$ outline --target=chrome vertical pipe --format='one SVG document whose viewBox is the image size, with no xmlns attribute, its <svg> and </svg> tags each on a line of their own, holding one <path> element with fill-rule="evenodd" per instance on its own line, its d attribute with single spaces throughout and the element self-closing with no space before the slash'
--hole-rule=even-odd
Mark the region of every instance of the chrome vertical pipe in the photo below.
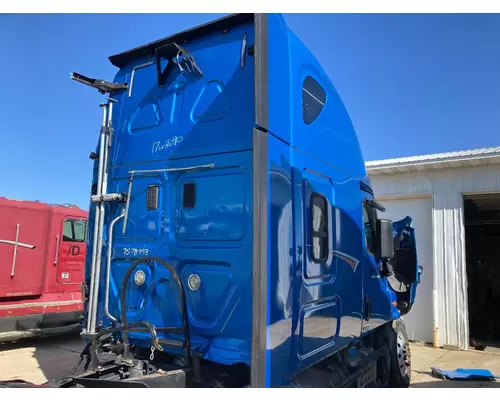
<svg viewBox="0 0 500 400">
<path fill-rule="evenodd" d="M 99 204 L 99 219 L 95 268 L 94 285 L 94 290 L 92 302 L 93 316 L 90 327 L 90 333 L 95 333 L 95 331 L 97 320 L 97 309 L 98 305 L 99 289 L 101 270 L 104 229 L 105 213 L 104 201 Z M 108 176 L 108 167 L 107 167 L 109 152 L 109 134 L 112 123 L 112 114 L 113 104 L 110 100 L 107 105 L 107 128 L 105 134 L 105 140 L 103 157 L 102 182 L 101 194 L 106 194 L 107 190 Z"/>
<path fill-rule="evenodd" d="M 87 332 L 91 331 L 92 320 L 94 319 L 93 305 L 95 272 L 96 266 L 97 245 L 99 233 L 100 207 L 96 204 L 94 211 L 95 215 L 94 220 L 93 239 L 92 256 L 90 278 L 90 288 L 87 309 Z M 100 105 L 103 109 L 102 121 L 100 133 L 98 166 L 97 183 L 96 194 L 101 194 L 102 188 L 102 176 L 104 164 L 105 140 L 107 128 L 107 105 Z"/>
</svg>

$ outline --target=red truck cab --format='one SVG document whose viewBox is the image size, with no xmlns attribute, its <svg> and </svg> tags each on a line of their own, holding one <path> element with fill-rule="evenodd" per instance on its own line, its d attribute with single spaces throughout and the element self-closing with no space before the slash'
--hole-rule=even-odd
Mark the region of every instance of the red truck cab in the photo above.
<svg viewBox="0 0 500 400">
<path fill-rule="evenodd" d="M 78 328 L 83 310 L 83 291 L 88 212 L 74 207 L 0 198 L 0 341 L 7 341 L 53 333 L 60 333 Z"/>
</svg>

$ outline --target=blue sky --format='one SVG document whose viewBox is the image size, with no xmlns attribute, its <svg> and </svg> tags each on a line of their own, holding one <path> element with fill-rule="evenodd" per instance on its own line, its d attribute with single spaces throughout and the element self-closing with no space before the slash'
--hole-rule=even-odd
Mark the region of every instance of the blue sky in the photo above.
<svg viewBox="0 0 500 400">
<path fill-rule="evenodd" d="M 369 160 L 500 145 L 500 15 L 462 14 L 447 15 L 375 14 L 342 15 L 328 14 L 286 14 L 285 18 L 290 27 L 312 51 L 324 67 L 342 97 L 357 131 L 365 158 Z M 112 80 L 116 70 L 108 61 L 108 56 L 216 18 L 221 14 L 129 15 L 4 15 L 0 16 L 0 91 L 0 134 L 2 150 L 0 169 L 1 196 L 61 203 L 69 201 L 87 209 L 92 165 L 87 155 L 95 149 L 101 115 L 98 106 L 103 98 L 96 92 L 69 80 L 69 73 L 75 71 L 93 77 Z"/>
</svg>

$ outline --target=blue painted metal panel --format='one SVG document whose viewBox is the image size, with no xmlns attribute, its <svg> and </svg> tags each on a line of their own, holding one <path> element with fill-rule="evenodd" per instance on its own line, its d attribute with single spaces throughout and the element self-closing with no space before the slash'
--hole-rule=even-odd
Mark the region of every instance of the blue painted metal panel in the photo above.
<svg viewBox="0 0 500 400">
<path fill-rule="evenodd" d="M 165 259 L 175 267 L 186 289 L 190 329 L 193 347 L 208 358 L 221 363 L 250 362 L 251 322 L 249 318 L 251 307 L 251 294 L 248 290 L 251 280 L 251 165 L 251 151 L 246 151 L 148 164 L 148 169 L 171 168 L 181 168 L 195 164 L 216 163 L 215 169 L 203 172 L 161 172 L 154 176 L 138 176 L 134 179 L 126 235 L 121 235 L 122 221 L 115 225 L 111 268 L 112 272 L 110 301 L 112 315 L 119 316 L 118 292 L 127 269 L 133 260 L 152 255 Z M 180 303 L 179 293 L 169 273 L 160 266 L 155 267 L 155 281 L 151 280 L 148 267 L 137 267 L 146 272 L 146 282 L 141 288 L 134 284 L 132 274 L 128 295 L 128 322 L 145 320 L 156 326 L 181 326 Z M 117 167 L 111 173 L 112 191 L 122 192 L 127 189 L 128 167 Z M 200 207 L 183 209 L 182 187 L 185 181 L 196 184 L 196 202 Z M 158 211 L 146 211 L 146 186 L 151 183 L 158 185 L 160 194 Z M 187 283 L 190 274 L 198 274 L 202 284 L 198 290 L 189 290 Z M 145 333 L 130 333 L 131 341 L 148 346 L 149 336 Z M 122 211 L 116 206 L 114 211 L 107 214 L 108 223 Z M 104 291 L 104 282 L 100 290 L 102 307 Z M 182 340 L 182 334 L 167 337 Z M 102 316 L 103 325 L 109 322 Z M 105 282 L 103 270 L 101 281 Z M 241 308 L 246 312 L 235 312 Z"/>
<path fill-rule="evenodd" d="M 158 86 L 157 81 L 156 64 L 147 58 L 136 60 L 120 70 L 114 80 L 131 84 L 131 89 L 116 96 L 119 104 L 114 121 L 118 141 L 112 152 L 112 165 L 123 165 L 225 152 L 251 148 L 251 133 L 254 123 L 254 70 L 253 59 L 247 57 L 243 69 L 240 64 L 243 39 L 247 36 L 247 48 L 253 44 L 253 26 L 249 24 L 235 27 L 228 33 L 219 32 L 182 45 L 188 51 L 192 54 L 203 73 L 203 77 L 196 79 L 189 75 L 181 74 L 175 65 L 163 87 Z M 162 68 L 166 67 L 168 61 L 162 60 Z"/>
<path fill-rule="evenodd" d="M 250 363 L 251 323 L 252 234 L 251 139 L 254 117 L 254 65 L 247 56 L 244 66 L 240 64 L 243 39 L 246 35 L 247 48 L 253 44 L 253 24 L 236 26 L 228 32 L 217 32 L 181 45 L 191 52 L 204 75 L 199 79 L 187 78 L 174 67 L 163 87 L 158 87 L 155 64 L 149 59 L 137 59 L 120 69 L 115 78 L 117 82 L 130 82 L 130 90 L 117 95 L 113 123 L 115 130 L 111 150 L 108 192 L 126 193 L 131 170 L 150 170 L 187 167 L 214 163 L 216 167 L 210 170 L 153 173 L 134 176 L 126 234 L 122 235 L 123 220 L 115 225 L 111 265 L 110 308 L 112 315 L 120 317 L 119 292 L 126 270 L 134 260 L 146 256 L 157 256 L 166 260 L 175 267 L 186 289 L 192 348 L 202 353 L 205 358 L 221 363 Z M 130 279 L 127 308 L 129 322 L 144 320 L 158 326 L 181 326 L 179 294 L 168 271 L 156 265 L 154 281 L 147 266 L 139 266 L 146 274 L 146 284 L 138 286 Z M 107 205 L 104 242 L 103 267 L 106 263 L 107 232 L 111 220 L 121 213 L 123 205 Z M 108 326 L 111 322 L 104 316 L 105 268 L 102 268 L 98 320 L 101 326 Z M 195 207 L 183 208 L 183 189 L 186 182 L 196 184 Z M 155 184 L 159 189 L 158 209 L 149 211 L 146 207 L 147 187 Z M 130 333 L 131 343 L 149 347 L 148 333 Z M 202 284 L 198 290 L 189 290 L 187 283 L 190 274 L 199 274 Z M 89 232 L 93 232 L 93 210 L 90 216 Z M 182 340 L 182 335 L 170 334 L 167 338 Z M 88 257 L 86 276 L 90 275 L 90 256 Z"/>
<path fill-rule="evenodd" d="M 346 109 L 333 84 L 324 70 L 313 55 L 286 25 L 283 18 L 279 15 L 271 14 L 268 18 L 268 44 L 269 64 L 268 68 L 269 80 L 269 125 L 264 128 L 287 143 L 302 150 L 358 179 L 363 179 L 366 175 L 364 162 L 356 133 Z M 327 93 L 326 101 L 323 110 L 317 120 L 310 124 L 305 124 L 303 119 L 302 106 L 303 83 L 307 76 L 313 77 L 324 89 Z"/>
<path fill-rule="evenodd" d="M 364 285 L 372 300 L 372 310 L 369 331 L 390 320 L 399 317 L 392 303 L 396 298 L 393 291 L 388 287 L 386 279 L 373 279 L 373 274 L 378 273 L 378 263 L 365 247 L 362 219 L 362 202 L 364 198 L 358 180 L 298 149 L 294 149 L 274 136 L 269 135 L 270 191 L 270 234 L 269 294 L 268 356 L 269 360 L 268 381 L 270 386 L 282 384 L 292 375 L 316 363 L 325 357 L 346 346 L 362 334 L 362 325 L 366 324 L 364 317 Z M 311 254 L 311 210 L 310 197 L 313 192 L 323 194 L 328 201 L 329 247 L 329 257 L 325 263 L 314 263 Z"/>
<path fill-rule="evenodd" d="M 300 244 L 296 242 L 296 238 L 294 234 L 294 205 L 293 192 L 295 185 L 290 157 L 290 147 L 268 134 L 269 170 L 269 219 L 268 238 L 269 242 L 268 253 L 269 260 L 268 277 L 268 312 L 267 319 L 268 323 L 267 334 L 267 364 L 266 379 L 270 387 L 274 382 L 276 377 L 282 377 L 289 374 L 291 361 L 294 353 L 292 338 L 297 325 L 296 302 L 298 277 L 295 265 L 296 252 Z"/>
<path fill-rule="evenodd" d="M 288 29 L 280 16 L 268 16 L 269 50 L 269 125 L 265 127 L 270 133 L 269 148 L 270 173 L 284 178 L 271 180 L 270 195 L 271 212 L 270 229 L 270 251 L 269 299 L 268 354 L 269 360 L 268 381 L 271 386 L 283 383 L 292 375 L 311 366 L 325 357 L 344 347 L 357 337 L 398 316 L 393 300 L 397 299 L 384 278 L 376 280 L 371 277 L 378 269 L 378 263 L 365 247 L 362 224 L 362 194 L 359 182 L 369 182 L 359 144 L 350 119 L 335 89 L 322 68 L 309 51 Z M 329 256 L 325 262 L 315 263 L 311 256 L 310 199 L 313 191 L 322 195 L 328 200 Z M 304 121 L 302 107 L 303 82 L 309 76 L 317 81 L 326 92 L 326 101 L 318 118 L 308 125 Z M 369 324 L 364 319 L 364 294 L 370 294 L 372 311 Z M 284 234 L 286 228 L 292 230 L 293 240 Z M 292 211 L 285 212 L 291 200 Z M 289 248 L 294 257 L 286 256 Z"/>
<path fill-rule="evenodd" d="M 293 87 L 290 82 L 291 56 L 291 52 L 289 46 L 289 30 L 282 16 L 278 14 L 268 14 L 268 78 L 269 82 L 268 93 L 269 98 L 268 102 L 269 126 L 262 127 L 277 136 L 282 140 L 289 144 L 291 143 L 292 131 L 292 95 Z"/>
</svg>

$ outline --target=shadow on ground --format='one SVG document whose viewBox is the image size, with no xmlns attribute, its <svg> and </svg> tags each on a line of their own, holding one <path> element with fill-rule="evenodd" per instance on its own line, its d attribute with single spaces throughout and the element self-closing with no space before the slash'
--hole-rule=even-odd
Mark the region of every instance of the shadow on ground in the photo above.
<svg viewBox="0 0 500 400">
<path fill-rule="evenodd" d="M 43 383 L 49 380 L 58 379 L 69 375 L 73 369 L 85 344 L 78 332 L 69 334 L 36 338 L 24 339 L 15 342 L 7 343 L 0 343 L 0 380 L 22 379 L 32 383 L 39 384 Z"/>
</svg>

